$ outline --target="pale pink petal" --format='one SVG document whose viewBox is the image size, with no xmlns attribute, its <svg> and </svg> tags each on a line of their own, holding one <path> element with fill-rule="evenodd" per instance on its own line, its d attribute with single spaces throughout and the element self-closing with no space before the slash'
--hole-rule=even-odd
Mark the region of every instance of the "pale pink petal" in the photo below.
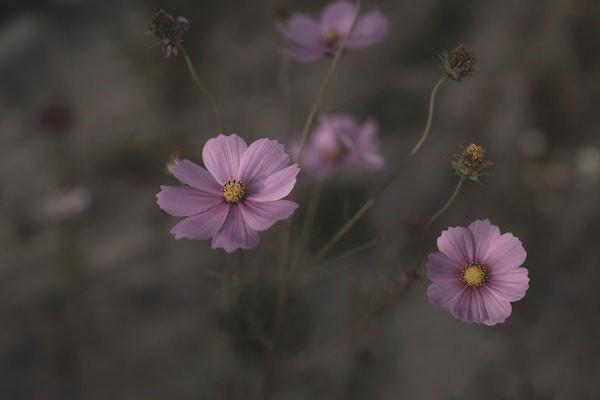
<svg viewBox="0 0 600 400">
<path fill-rule="evenodd" d="M 280 200 L 265 202 L 258 202 L 250 200 L 247 200 L 239 205 L 240 208 L 245 221 L 250 228 L 257 231 L 263 231 L 270 228 L 275 223 L 279 221 L 284 220 L 290 217 L 298 206 L 298 204 L 294 202 L 286 200 Z"/>
<path fill-rule="evenodd" d="M 353 151 L 359 155 L 362 167 L 374 170 L 382 169 L 385 163 L 379 149 L 379 145 L 377 138 L 378 124 L 373 120 L 368 120 L 363 125 L 358 132 L 357 143 Z"/>
<path fill-rule="evenodd" d="M 525 295 L 529 287 L 528 269 L 521 267 L 520 268 L 514 269 L 499 273 L 492 272 L 489 277 L 488 281 L 486 285 L 489 289 L 504 300 L 512 302 L 522 299 Z"/>
<path fill-rule="evenodd" d="M 473 295 L 473 290 L 469 288 L 464 288 L 460 293 L 460 294 L 453 298 L 449 305 L 449 310 L 452 315 L 456 318 L 464 322 L 472 322 L 469 317 L 470 308 Z"/>
<path fill-rule="evenodd" d="M 238 171 L 241 158 L 247 148 L 246 142 L 235 134 L 230 135 L 220 135 L 216 138 L 212 138 L 207 141 L 203 148 L 202 156 L 205 166 L 218 183 L 222 186 L 227 180 L 238 179 Z"/>
<path fill-rule="evenodd" d="M 193 162 L 189 160 L 176 160 L 170 168 L 170 170 L 175 177 L 182 182 L 194 188 L 207 192 L 218 194 L 220 195 L 221 187 L 209 172 Z"/>
<path fill-rule="evenodd" d="M 487 219 L 485 220 L 477 220 L 471 223 L 468 228 L 472 233 L 475 239 L 475 257 L 473 261 L 483 263 L 487 258 L 488 252 L 494 242 L 500 238 L 500 231 L 498 227 L 494 225 Z"/>
<path fill-rule="evenodd" d="M 350 30 L 356 13 L 353 4 L 346 1 L 336 1 L 327 6 L 323 11 L 320 18 L 321 32 L 323 36 L 327 35 L 329 31 L 336 31 L 338 34 L 343 35 L 347 34 Z"/>
<path fill-rule="evenodd" d="M 223 225 L 228 213 L 230 206 L 223 202 L 210 209 L 208 209 L 196 215 L 184 219 L 172 228 L 170 232 L 174 235 L 176 239 L 186 238 L 189 239 L 199 239 L 203 240 L 214 236 Z"/>
<path fill-rule="evenodd" d="M 239 249 L 250 249 L 256 247 L 259 242 L 259 237 L 258 232 L 250 228 L 245 221 L 240 207 L 236 205 L 230 207 L 229 215 L 223 224 L 221 230 L 213 237 L 212 244 L 212 248 L 222 248 L 229 253 Z"/>
<path fill-rule="evenodd" d="M 437 240 L 438 249 L 454 261 L 463 266 L 464 266 L 474 261 L 474 240 L 471 231 L 463 227 L 451 227 L 441 233 L 441 235 Z"/>
<path fill-rule="evenodd" d="M 293 164 L 270 175 L 260 180 L 253 180 L 249 182 L 247 186 L 248 190 L 247 195 L 248 200 L 261 201 L 270 201 L 282 199 L 290 193 L 294 186 L 296 181 L 296 177 L 300 170 L 297 164 Z"/>
<path fill-rule="evenodd" d="M 430 303 L 441 310 L 450 311 L 461 297 L 466 289 L 464 285 L 457 280 L 456 282 L 444 282 L 442 283 L 434 282 L 430 284 L 427 291 L 427 295 Z"/>
<path fill-rule="evenodd" d="M 322 46 L 317 46 L 315 47 L 286 47 L 281 50 L 283 54 L 288 56 L 297 62 L 302 63 L 309 63 L 314 61 L 321 57 L 328 51 L 326 47 Z"/>
<path fill-rule="evenodd" d="M 494 240 L 490 246 L 483 262 L 487 267 L 496 272 L 506 271 L 520 267 L 525 261 L 527 254 L 520 240 L 510 233 L 506 233 L 501 235 L 498 239 Z"/>
<path fill-rule="evenodd" d="M 485 305 L 488 318 L 483 322 L 485 325 L 492 326 L 505 321 L 510 315 L 512 311 L 511 303 L 500 298 L 491 290 L 486 285 L 478 289 L 480 292 Z"/>
<path fill-rule="evenodd" d="M 428 278 L 433 282 L 441 283 L 448 282 L 454 283 L 459 282 L 459 276 L 462 266 L 458 264 L 443 253 L 438 252 L 434 252 L 429 254 L 426 265 Z"/>
<path fill-rule="evenodd" d="M 488 315 L 483 298 L 481 293 L 478 289 L 474 289 L 471 297 L 471 307 L 470 316 L 471 322 L 479 323 L 483 323 L 484 321 L 488 320 Z"/>
<path fill-rule="evenodd" d="M 363 48 L 368 47 L 382 40 L 385 36 L 389 27 L 388 19 L 379 10 L 374 10 L 359 18 L 353 31 L 346 43 L 346 48 Z"/>
<path fill-rule="evenodd" d="M 285 24 L 278 24 L 277 28 L 280 33 L 289 40 L 305 47 L 319 47 L 322 42 L 322 36 L 319 24 L 317 22 L 314 18 L 301 14 L 297 14 L 292 16 L 291 16 Z"/>
<path fill-rule="evenodd" d="M 171 215 L 179 217 L 196 215 L 214 207 L 223 201 L 222 197 L 218 195 L 202 191 L 189 187 L 161 186 L 161 190 L 156 196 L 159 207 Z"/>
<path fill-rule="evenodd" d="M 280 170 L 290 165 L 290 156 L 284 151 L 284 146 L 275 140 L 264 139 L 260 139 L 253 142 L 248 148 L 242 157 L 239 168 L 239 177 L 247 186 L 251 185 L 253 181 L 259 181 Z"/>
</svg>

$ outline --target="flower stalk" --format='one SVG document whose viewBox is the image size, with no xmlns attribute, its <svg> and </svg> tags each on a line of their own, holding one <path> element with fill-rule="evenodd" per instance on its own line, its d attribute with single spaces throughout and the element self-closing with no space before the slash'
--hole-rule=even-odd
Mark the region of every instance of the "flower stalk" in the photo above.
<svg viewBox="0 0 600 400">
<path fill-rule="evenodd" d="M 428 137 L 431 130 L 433 116 L 434 112 L 435 100 L 440 87 L 447 80 L 447 76 L 443 75 L 434 86 L 430 95 L 428 113 L 426 124 L 424 129 L 419 139 L 408 155 L 376 190 L 367 200 L 363 205 L 320 249 L 317 253 L 314 260 L 316 262 L 323 258 L 352 228 L 376 202 L 380 196 L 402 171 L 408 163 L 420 150 Z"/>
<path fill-rule="evenodd" d="M 221 110 L 218 104 L 212 94 L 202 82 L 199 78 L 197 74 L 193 63 L 187 51 L 183 45 L 179 44 L 178 47 L 181 51 L 185 60 L 187 67 L 192 79 L 197 87 L 200 91 L 209 101 L 217 119 L 217 123 L 221 133 L 226 133 L 226 130 Z"/>
</svg>

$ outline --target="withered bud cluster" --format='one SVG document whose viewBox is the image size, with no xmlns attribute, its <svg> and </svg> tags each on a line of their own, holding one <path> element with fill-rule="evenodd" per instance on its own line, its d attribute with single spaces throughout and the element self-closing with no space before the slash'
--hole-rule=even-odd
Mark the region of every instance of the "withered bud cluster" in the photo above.
<svg viewBox="0 0 600 400">
<path fill-rule="evenodd" d="M 472 75 L 477 69 L 477 65 L 474 53 L 470 51 L 462 45 L 460 45 L 454 49 L 449 51 L 445 51 L 438 56 L 438 63 L 445 74 L 451 79 L 456 81 L 460 81 L 465 77 Z"/>
<path fill-rule="evenodd" d="M 455 160 L 451 163 L 457 175 L 462 178 L 474 181 L 479 181 L 479 177 L 484 174 L 484 170 L 491 166 L 492 162 L 486 159 L 485 154 L 485 149 L 478 145 L 471 143 L 463 150 L 461 154 L 457 155 Z"/>
<path fill-rule="evenodd" d="M 154 34 L 163 44 L 163 52 L 166 58 L 178 55 L 180 45 L 183 41 L 182 36 L 189 28 L 190 22 L 185 18 L 180 16 L 174 17 L 163 9 L 155 9 L 154 16 L 150 29 L 150 33 Z"/>
</svg>

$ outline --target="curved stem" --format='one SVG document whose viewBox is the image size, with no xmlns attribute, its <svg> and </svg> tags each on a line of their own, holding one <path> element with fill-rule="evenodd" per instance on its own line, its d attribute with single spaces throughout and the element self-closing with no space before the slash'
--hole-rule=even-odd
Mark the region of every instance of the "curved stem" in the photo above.
<svg viewBox="0 0 600 400">
<path fill-rule="evenodd" d="M 300 237 L 297 244 L 293 262 L 291 267 L 292 271 L 302 260 L 302 253 L 308 241 L 309 235 L 315 219 L 323 187 L 323 182 L 319 180 L 313 187 L 310 193 L 306 209 L 306 213 L 302 222 L 300 233 Z"/>
<path fill-rule="evenodd" d="M 465 180 L 464 178 L 460 178 L 453 192 L 450 197 L 441 209 L 433 215 L 423 227 L 423 234 L 426 230 L 433 222 L 447 211 L 455 200 L 459 193 Z"/>
<path fill-rule="evenodd" d="M 437 82 L 432 90 L 429 101 L 429 110 L 426 125 L 424 129 L 423 133 L 420 139 L 411 151 L 410 154 L 413 155 L 417 153 L 427 138 L 431 128 L 433 115 L 434 111 L 435 99 L 440 86 L 444 83 L 448 76 L 444 75 Z"/>
<path fill-rule="evenodd" d="M 333 235 L 331 239 L 322 246 L 315 257 L 315 261 L 319 260 L 329 252 L 351 229 L 374 204 L 379 197 L 403 170 L 412 158 L 418 153 L 428 136 L 431 130 L 435 101 L 439 88 L 447 79 L 444 74 L 437 82 L 433 88 L 429 98 L 429 107 L 426 125 L 418 141 L 408 155 L 375 191 L 372 196 L 368 198 L 364 205 Z"/>
<path fill-rule="evenodd" d="M 355 0 L 355 15 L 349 33 L 344 37 L 335 53 L 329 69 L 320 87 L 316 98 L 312 105 L 308 116 L 305 122 L 301 137 L 297 162 L 300 163 L 302 159 L 309 136 L 310 130 L 320 107 L 325 94 L 333 78 L 347 42 L 356 24 L 361 5 L 361 0 Z"/>
<path fill-rule="evenodd" d="M 211 105 L 216 116 L 218 125 L 222 133 L 226 133 L 224 122 L 221 110 L 218 104 L 215 99 L 205 85 L 200 81 L 190 57 L 186 49 L 181 45 L 179 45 L 179 49 L 180 49 L 184 57 L 189 72 L 194 82 L 203 95 L 208 99 Z"/>
</svg>

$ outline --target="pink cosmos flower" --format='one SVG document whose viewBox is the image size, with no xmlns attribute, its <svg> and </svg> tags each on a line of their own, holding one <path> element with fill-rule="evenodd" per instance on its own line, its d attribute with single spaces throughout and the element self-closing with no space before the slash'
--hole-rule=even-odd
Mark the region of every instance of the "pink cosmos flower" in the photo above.
<svg viewBox="0 0 600 400">
<path fill-rule="evenodd" d="M 439 252 L 430 253 L 427 262 L 427 274 L 432 283 L 429 287 L 427 293 L 430 303 L 439 308 L 448 311 L 455 317 L 465 322 L 492 325 L 504 322 L 511 313 L 511 302 L 517 301 L 523 298 L 529 286 L 528 269 L 521 267 L 527 255 L 519 239 L 509 233 L 501 234 L 498 227 L 491 224 L 489 220 L 476 220 L 467 227 L 452 227 L 442 232 L 437 241 Z"/>
<path fill-rule="evenodd" d="M 384 168 L 384 160 L 379 150 L 379 143 L 377 139 L 378 127 L 376 121 L 368 120 L 362 125 L 358 125 L 355 119 L 347 115 L 324 115 L 312 134 L 311 139 L 305 149 L 301 162 L 302 166 L 312 175 L 319 178 L 324 178 L 341 169 L 352 168 L 378 170 Z M 300 145 L 296 144 L 293 149 L 293 153 L 298 156 Z"/>
<path fill-rule="evenodd" d="M 176 160 L 170 169 L 172 173 L 184 186 L 162 186 L 157 198 L 159 207 L 171 215 L 185 218 L 170 230 L 176 239 L 184 238 L 205 240 L 212 237 L 212 248 L 223 248 L 226 252 L 257 247 L 259 240 L 258 232 L 268 229 L 276 222 L 288 218 L 298 206 L 295 202 L 282 199 L 290 193 L 294 186 L 299 169 L 297 164 L 292 164 L 282 145 L 276 141 L 267 139 L 256 140 L 248 146 L 242 138 L 234 134 L 229 136 L 221 135 L 207 141 L 203 148 L 202 156 L 206 170 L 189 160 Z"/>
<path fill-rule="evenodd" d="M 309 16 L 302 14 L 296 14 L 290 17 L 286 23 L 277 26 L 280 33 L 297 46 L 290 48 L 285 48 L 283 52 L 299 62 L 304 63 L 312 62 L 325 54 L 333 54 L 343 40 L 350 32 L 356 13 L 353 4 L 343 1 L 335 1 L 326 7 L 321 14 L 319 21 Z M 388 20 L 380 11 L 374 10 L 358 18 L 355 27 L 346 43 L 345 48 L 354 49 L 369 47 L 378 42 L 384 37 L 388 29 Z"/>
</svg>

